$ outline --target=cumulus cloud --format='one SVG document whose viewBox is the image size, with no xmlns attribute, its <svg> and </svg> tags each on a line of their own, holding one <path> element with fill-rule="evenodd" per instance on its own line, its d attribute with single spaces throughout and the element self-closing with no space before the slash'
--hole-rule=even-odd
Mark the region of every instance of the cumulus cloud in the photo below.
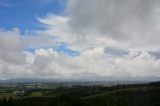
<svg viewBox="0 0 160 106">
<path fill-rule="evenodd" d="M 46 49 L 48 50 L 43 49 L 39 50 L 36 51 L 35 57 L 31 57 L 29 58 L 34 58 L 34 62 L 31 63 L 30 68 L 35 72 L 37 76 L 53 78 L 58 78 L 62 76 L 64 77 L 62 78 L 75 79 L 83 79 L 83 77 L 88 76 L 88 79 L 86 78 L 88 80 L 93 80 L 92 76 L 94 76 L 94 78 L 103 78 L 105 77 L 107 81 L 107 78 L 128 78 L 128 77 L 133 78 L 155 77 L 160 77 L 160 71 L 159 73 L 160 65 L 160 60 L 151 55 L 147 52 L 141 51 L 130 50 L 128 54 L 127 53 L 124 57 L 116 58 L 110 57 L 110 58 L 106 56 L 105 49 L 100 47 L 96 47 L 96 48 L 89 49 L 82 53 L 81 54 L 81 55 L 74 58 L 73 58 L 63 55 L 58 54 L 57 52 L 52 49 Z"/>
</svg>

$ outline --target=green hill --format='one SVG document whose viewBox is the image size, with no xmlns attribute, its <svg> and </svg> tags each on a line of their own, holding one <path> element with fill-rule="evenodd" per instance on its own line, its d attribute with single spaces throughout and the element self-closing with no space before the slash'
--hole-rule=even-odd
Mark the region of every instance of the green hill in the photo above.
<svg viewBox="0 0 160 106">
<path fill-rule="evenodd" d="M 93 86 L 95 85 L 89 86 L 85 86 L 77 85 L 71 86 L 64 86 L 53 89 L 51 85 L 53 84 L 47 84 L 51 86 L 51 89 L 47 89 L 43 87 L 41 89 L 40 87 L 36 88 L 28 88 L 27 89 L 25 85 L 20 85 L 14 86 L 11 90 L 10 88 L 7 92 L 3 92 L 6 88 L 3 86 L 3 91 L 0 95 L 0 106 L 160 106 L 160 82 L 152 82 L 154 83 L 136 84 L 126 84 L 128 85 L 121 84 L 108 87 L 107 86 L 99 85 Z"/>
</svg>

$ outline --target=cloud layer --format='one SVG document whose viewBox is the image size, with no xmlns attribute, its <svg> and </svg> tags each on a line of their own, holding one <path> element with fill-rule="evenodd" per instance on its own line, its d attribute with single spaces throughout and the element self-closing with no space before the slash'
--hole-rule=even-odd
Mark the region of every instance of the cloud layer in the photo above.
<svg viewBox="0 0 160 106">
<path fill-rule="evenodd" d="M 122 44 L 125 43 L 125 45 L 132 47 L 139 47 L 147 49 L 159 49 L 158 45 L 160 45 L 159 40 L 160 18 L 159 20 L 160 14 L 160 8 L 159 6 L 160 2 L 157 0 L 149 1 L 151 0 L 120 0 L 122 1 L 116 0 L 98 0 L 100 1 L 94 0 L 70 0 L 67 12 L 71 18 L 70 23 L 73 28 L 75 32 L 82 32 L 87 33 L 85 32 L 92 31 L 90 32 L 96 31 L 101 34 L 97 35 L 98 36 L 102 36 L 107 39 L 110 37 Z M 157 45 L 155 45 L 156 42 Z"/>
<path fill-rule="evenodd" d="M 132 79 L 143 78 L 159 78 L 160 76 L 160 58 L 157 57 L 160 53 L 159 47 L 160 45 L 159 41 L 160 39 L 159 33 L 160 23 L 159 15 L 160 11 L 159 1 L 155 0 L 154 1 L 146 0 L 98 0 L 68 0 L 67 9 L 64 16 L 58 16 L 53 14 L 49 14 L 44 18 L 36 18 L 40 23 L 44 25 L 44 30 L 34 30 L 32 34 L 22 35 L 18 28 L 8 31 L 4 30 L 0 30 L 0 79 L 17 78 L 49 78 L 77 80 L 88 80 L 127 79 L 134 78 Z M 69 53 L 78 53 L 75 56 Z M 60 48 L 63 44 L 64 48 Z"/>
</svg>

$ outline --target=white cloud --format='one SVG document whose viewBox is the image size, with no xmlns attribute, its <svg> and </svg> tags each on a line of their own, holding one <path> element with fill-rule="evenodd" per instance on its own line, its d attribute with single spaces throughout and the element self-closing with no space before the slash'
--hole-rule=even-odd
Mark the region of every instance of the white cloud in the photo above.
<svg viewBox="0 0 160 106">
<path fill-rule="evenodd" d="M 40 33 L 42 33 L 52 36 L 56 36 L 57 38 L 58 41 L 59 39 L 59 42 L 65 42 L 67 41 L 71 43 L 76 41 L 74 40 L 76 40 L 71 31 L 70 27 L 68 25 L 69 18 L 68 18 L 64 16 L 59 16 L 51 14 L 49 14 L 45 17 L 47 18 L 38 18 L 38 21 L 42 23 L 42 25 L 43 23 L 45 28 L 46 26 L 46 30 L 41 32 L 40 30 Z"/>
<path fill-rule="evenodd" d="M 107 57 L 106 50 L 105 52 L 106 47 L 100 47 L 98 46 L 86 49 L 81 52 L 81 55 L 73 58 L 62 54 L 60 54 L 52 48 L 44 49 L 43 48 L 35 50 L 35 52 L 33 53 L 27 52 L 23 53 L 22 51 L 18 50 L 19 46 L 20 46 L 18 38 L 19 34 L 18 30 L 14 30 L 12 31 L 1 31 L 2 35 L 1 34 L 1 38 L 3 38 L 3 42 L 1 42 L 1 47 L 0 49 L 4 51 L 4 49 L 11 53 L 15 52 L 19 52 L 17 54 L 13 55 L 12 55 L 8 58 L 10 59 L 16 56 L 19 59 L 24 59 L 20 65 L 17 61 L 17 59 L 11 61 L 6 61 L 8 54 L 6 53 L 5 52 L 6 56 L 0 55 L 0 71 L 1 79 L 10 78 L 28 77 L 35 78 L 51 78 L 66 79 L 64 78 L 73 79 L 83 79 L 84 76 L 86 80 L 92 80 L 94 75 L 94 79 L 101 77 L 115 77 L 119 78 L 120 77 L 125 77 L 123 78 L 130 77 L 132 78 L 137 77 L 160 77 L 160 71 L 159 73 L 160 65 L 160 60 L 156 58 L 147 52 L 135 50 L 136 49 L 129 50 L 129 53 L 122 57 L 117 58 L 111 57 Z M 11 39 L 9 38 L 13 38 L 12 39 L 9 44 L 7 41 Z M 8 35 L 10 37 L 6 38 L 4 38 Z M 19 56 L 23 55 L 23 57 Z M 15 63 L 11 63 L 14 61 Z"/>
<path fill-rule="evenodd" d="M 160 60 L 151 55 L 146 52 L 142 52 L 131 50 L 130 49 L 129 54 L 128 54 L 123 57 L 119 58 L 112 58 L 106 57 L 106 55 L 104 51 L 104 48 L 93 48 L 85 51 L 78 57 L 72 58 L 67 56 L 61 55 L 59 55 L 54 51 L 46 50 L 37 50 L 37 52 L 35 55 L 35 62 L 29 67 L 35 72 L 37 76 L 41 76 L 42 78 L 48 76 L 54 78 L 56 77 L 61 78 L 62 75 L 64 79 L 65 78 L 69 78 L 72 79 L 73 76 L 76 76 L 77 80 L 83 78 L 83 75 L 88 75 L 86 76 L 91 77 L 92 75 L 96 75 L 93 77 L 104 77 L 108 78 L 109 77 L 126 78 L 131 77 L 131 78 L 144 77 L 160 77 L 160 71 L 159 73 L 160 65 Z M 51 53 L 55 52 L 54 54 Z"/>
<path fill-rule="evenodd" d="M 144 0 L 121 0 L 123 1 L 115 0 L 69 0 L 68 5 L 67 16 L 57 16 L 52 14 L 48 14 L 45 18 L 37 18 L 44 26 L 45 30 L 35 31 L 37 36 L 21 36 L 19 30 L 15 29 L 11 31 L 0 31 L 0 79 L 11 78 L 17 78 L 21 77 L 30 78 L 46 78 L 69 79 L 84 79 L 88 80 L 102 78 L 112 78 L 122 79 L 129 78 L 141 78 L 160 77 L 160 59 L 149 52 L 155 51 L 159 53 L 159 48 L 160 44 L 159 42 L 160 38 L 158 34 L 159 30 L 159 10 L 158 1 L 148 1 L 144 2 Z M 80 51 L 80 55 L 75 57 L 74 58 L 60 53 L 54 49 L 56 47 L 63 42 L 66 43 L 72 48 Z M 27 51 L 22 51 L 22 48 L 33 47 L 37 47 L 36 50 L 31 52 Z M 116 50 L 108 49 L 106 48 L 111 48 Z M 118 57 L 114 56 L 120 54 Z M 113 55 L 111 56 L 111 52 Z"/>
</svg>

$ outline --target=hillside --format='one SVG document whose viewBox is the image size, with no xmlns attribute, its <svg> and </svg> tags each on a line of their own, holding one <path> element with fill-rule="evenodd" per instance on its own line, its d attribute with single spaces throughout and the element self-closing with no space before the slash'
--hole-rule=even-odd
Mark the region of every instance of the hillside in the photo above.
<svg viewBox="0 0 160 106">
<path fill-rule="evenodd" d="M 1 90 L 0 95 L 0 106 L 160 106 L 160 82 L 152 82 L 154 83 L 136 84 L 125 84 L 127 85 L 122 84 L 111 86 L 98 85 L 94 86 L 95 85 L 89 86 L 76 85 L 68 86 L 59 86 L 55 88 L 55 85 L 50 83 L 45 83 L 25 84 L 12 85 L 5 86 L 4 85 L 0 87 Z M 2 91 L 6 89 L 7 87 L 8 89 L 8 91 Z M 28 86 L 29 84 L 29 88 L 27 88 Z M 8 88 L 10 86 L 12 87 Z"/>
</svg>

